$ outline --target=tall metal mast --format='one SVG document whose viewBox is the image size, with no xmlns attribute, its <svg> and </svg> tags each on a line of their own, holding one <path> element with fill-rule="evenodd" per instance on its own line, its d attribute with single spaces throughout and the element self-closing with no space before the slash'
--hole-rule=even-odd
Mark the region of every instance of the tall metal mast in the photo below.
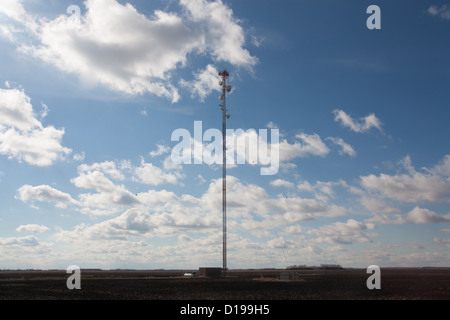
<svg viewBox="0 0 450 320">
<path fill-rule="evenodd" d="M 231 116 L 227 114 L 226 101 L 226 93 L 231 91 L 232 87 L 226 84 L 226 81 L 229 76 L 228 70 L 224 70 L 218 73 L 222 78 L 220 84 L 222 87 L 222 94 L 219 99 L 222 101 L 220 108 L 222 111 L 222 125 L 223 147 L 223 178 L 222 180 L 223 184 L 222 192 L 223 222 L 223 270 L 225 276 L 227 267 L 227 238 L 226 215 L 226 158 L 226 153 L 227 149 L 226 140 L 226 122 Z"/>
</svg>

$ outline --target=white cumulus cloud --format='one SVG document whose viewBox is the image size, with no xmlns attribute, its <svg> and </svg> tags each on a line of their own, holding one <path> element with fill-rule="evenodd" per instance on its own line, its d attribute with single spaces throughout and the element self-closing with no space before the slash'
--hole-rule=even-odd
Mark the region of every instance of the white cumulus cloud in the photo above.
<svg viewBox="0 0 450 320">
<path fill-rule="evenodd" d="M 179 83 L 183 86 L 189 89 L 192 93 L 192 97 L 198 96 L 202 102 L 210 94 L 214 91 L 220 91 L 221 87 L 219 85 L 218 71 L 213 65 L 209 64 L 206 69 L 202 70 L 195 74 L 195 79 L 190 82 L 183 80 Z"/>
<path fill-rule="evenodd" d="M 45 167 L 53 165 L 56 161 L 64 159 L 72 150 L 61 145 L 62 139 L 65 133 L 64 129 L 57 129 L 51 125 L 46 127 L 37 119 L 31 104 L 31 100 L 22 90 L 14 89 L 0 89 L 0 154 L 6 155 L 10 158 L 14 158 L 32 165 Z"/>
<path fill-rule="evenodd" d="M 22 225 L 16 228 L 16 231 L 21 232 L 40 233 L 46 232 L 50 229 L 48 227 L 40 225 L 33 224 L 29 224 L 27 225 Z"/>
<path fill-rule="evenodd" d="M 55 203 L 56 207 L 61 208 L 65 208 L 71 204 L 78 204 L 69 194 L 62 192 L 47 185 L 43 185 L 34 187 L 29 185 L 23 185 L 18 191 L 18 199 L 25 202 L 35 200 L 41 202 L 51 202 Z"/>
<path fill-rule="evenodd" d="M 316 242 L 343 244 L 350 244 L 360 242 L 372 242 L 372 239 L 377 235 L 368 233 L 367 234 L 367 230 L 371 230 L 376 227 L 371 223 L 367 224 L 357 221 L 353 219 L 350 219 L 346 222 L 338 222 L 328 225 L 323 226 L 319 228 L 308 232 L 309 233 L 317 236 Z"/>
<path fill-rule="evenodd" d="M 387 198 L 409 203 L 417 203 L 418 201 L 439 202 L 450 202 L 450 182 L 446 176 L 441 174 L 445 172 L 447 175 L 448 157 L 439 165 L 424 172 L 417 171 L 412 167 L 410 158 L 407 156 L 403 162 L 407 173 L 393 175 L 383 174 L 377 176 L 373 174 L 361 177 L 361 185 L 367 190 L 375 193 Z"/>
<path fill-rule="evenodd" d="M 202 27 L 199 31 L 203 41 L 204 49 L 211 51 L 214 57 L 219 61 L 225 61 L 238 66 L 250 67 L 256 64 L 258 60 L 254 57 L 243 47 L 245 43 L 245 37 L 243 28 L 239 25 L 239 20 L 233 17 L 233 11 L 220 0 L 211 2 L 204 0 L 180 0 L 180 3 L 187 9 L 190 19 Z"/>
<path fill-rule="evenodd" d="M 420 224 L 446 222 L 450 221 L 450 213 L 444 215 L 438 214 L 430 210 L 418 207 L 415 207 L 414 209 L 410 211 L 407 215 L 407 221 L 411 223 Z"/>
<path fill-rule="evenodd" d="M 296 135 L 297 141 L 291 144 L 286 139 L 282 139 L 279 144 L 280 161 L 288 161 L 297 158 L 301 158 L 306 157 L 311 155 L 316 156 L 323 157 L 329 154 L 330 150 L 323 141 L 318 134 L 310 134 L 303 133 Z"/>
<path fill-rule="evenodd" d="M 17 46 L 21 53 L 35 57 L 64 72 L 78 76 L 81 81 L 90 85 L 100 84 L 112 90 L 132 95 L 151 94 L 166 98 L 175 103 L 181 99 L 177 83 L 187 85 L 189 81 L 175 79 L 177 70 L 186 66 L 190 57 L 196 54 L 209 57 L 212 62 L 226 62 L 238 67 L 250 68 L 258 62 L 244 47 L 246 41 L 244 31 L 240 21 L 234 17 L 233 10 L 219 0 L 214 1 L 196 0 L 179 2 L 180 12 L 167 12 L 156 9 L 150 17 L 140 13 L 133 5 L 120 3 L 116 0 L 88 0 L 84 1 L 85 13 L 78 18 L 64 14 L 52 20 L 42 18 L 28 14 L 19 0 L 8 0 L 0 11 L 15 22 L 22 24 L 22 32 L 26 32 L 34 40 L 32 45 L 18 42 Z M 211 90 L 209 80 L 213 66 L 209 63 L 204 70 L 196 75 L 192 83 L 194 89 L 192 93 L 203 99 Z M 0 24 L 2 34 L 12 40 L 16 31 L 6 24 Z"/>
</svg>

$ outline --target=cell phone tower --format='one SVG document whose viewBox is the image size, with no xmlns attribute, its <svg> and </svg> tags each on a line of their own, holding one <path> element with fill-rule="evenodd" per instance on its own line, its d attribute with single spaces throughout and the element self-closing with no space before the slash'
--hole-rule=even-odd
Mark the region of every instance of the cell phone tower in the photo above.
<svg viewBox="0 0 450 320">
<path fill-rule="evenodd" d="M 226 94 L 231 92 L 232 87 L 226 83 L 227 79 L 230 75 L 226 69 L 218 73 L 222 79 L 219 84 L 222 88 L 222 95 L 218 98 L 223 102 L 220 106 L 220 110 L 222 111 L 222 126 L 223 148 L 223 163 L 222 196 L 223 222 L 223 275 L 226 276 L 227 266 L 227 237 L 226 214 L 226 164 L 226 153 L 227 149 L 226 138 L 226 122 L 231 116 L 227 113 L 226 102 Z"/>
</svg>

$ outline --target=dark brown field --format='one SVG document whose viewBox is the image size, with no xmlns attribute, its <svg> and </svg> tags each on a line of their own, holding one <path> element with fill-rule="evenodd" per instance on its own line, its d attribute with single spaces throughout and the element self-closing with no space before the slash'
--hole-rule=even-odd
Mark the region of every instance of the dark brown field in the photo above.
<svg viewBox="0 0 450 320">
<path fill-rule="evenodd" d="M 0 300 L 374 300 L 397 300 L 401 299 L 414 300 L 450 300 L 450 269 L 429 268 L 419 269 L 381 269 L 381 290 L 369 290 L 366 286 L 366 281 L 369 276 L 364 269 L 353 269 L 334 271 L 314 271 L 310 270 L 300 271 L 300 279 L 296 281 L 281 281 L 276 278 L 283 270 L 263 270 L 229 271 L 226 278 L 211 279 L 207 278 L 185 278 L 182 271 L 99 271 L 81 270 L 81 290 L 67 290 L 66 281 L 69 275 L 62 271 L 0 271 Z"/>
</svg>

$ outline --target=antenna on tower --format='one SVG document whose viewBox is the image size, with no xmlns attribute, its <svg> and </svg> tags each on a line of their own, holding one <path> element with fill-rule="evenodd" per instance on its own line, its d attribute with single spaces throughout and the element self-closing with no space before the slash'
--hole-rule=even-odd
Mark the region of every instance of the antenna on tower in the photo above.
<svg viewBox="0 0 450 320">
<path fill-rule="evenodd" d="M 222 126 L 223 148 L 223 166 L 222 193 L 223 225 L 223 274 L 225 277 L 227 270 L 227 237 L 226 214 L 226 150 L 227 152 L 226 143 L 226 122 L 231 116 L 227 114 L 226 101 L 226 94 L 231 92 L 232 87 L 226 83 L 229 73 L 225 68 L 223 71 L 219 72 L 219 76 L 223 79 L 219 83 L 220 86 L 222 86 L 222 94 L 218 99 L 223 102 L 220 106 L 222 113 Z"/>
</svg>

